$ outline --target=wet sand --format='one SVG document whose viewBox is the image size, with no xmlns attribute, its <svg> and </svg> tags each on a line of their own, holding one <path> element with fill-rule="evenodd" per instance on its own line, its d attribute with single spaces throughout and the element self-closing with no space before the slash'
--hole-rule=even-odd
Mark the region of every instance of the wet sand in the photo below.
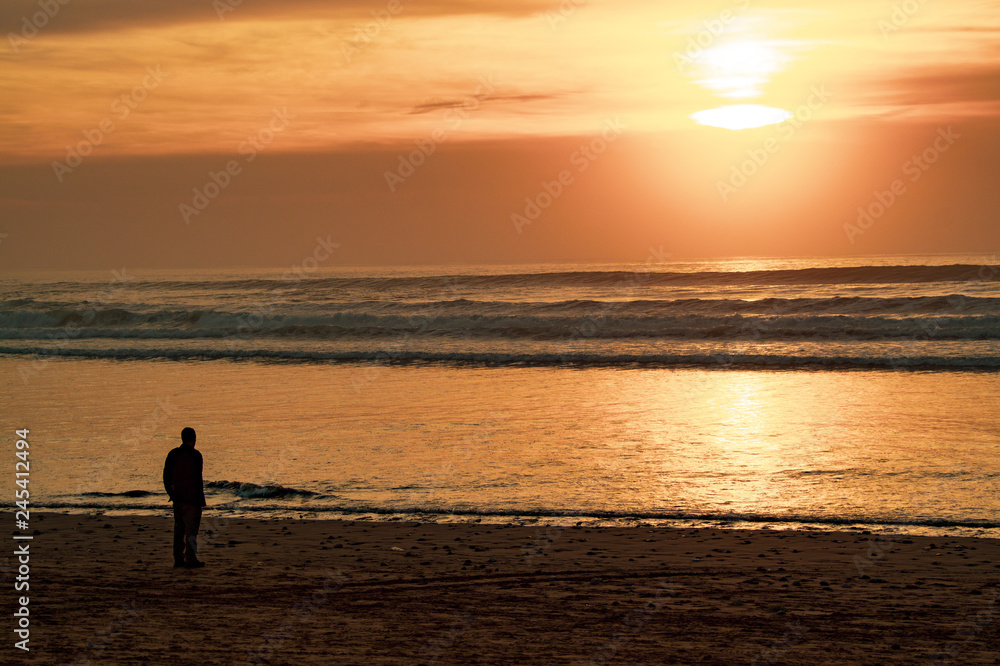
<svg viewBox="0 0 1000 666">
<path fill-rule="evenodd" d="M 913 663 L 1000 664 L 1000 540 L 895 536 L 890 540 L 850 533 L 701 529 L 549 527 L 233 519 L 211 532 L 212 514 L 207 511 L 200 556 L 208 565 L 200 570 L 172 569 L 172 522 L 169 518 L 33 514 L 30 571 L 31 652 L 15 650 L 11 632 L 3 661 L 45 664 L 222 664 L 245 663 L 294 664 L 525 664 L 726 664 Z M 13 603 L 14 557 L 3 562 L 4 583 Z"/>
</svg>

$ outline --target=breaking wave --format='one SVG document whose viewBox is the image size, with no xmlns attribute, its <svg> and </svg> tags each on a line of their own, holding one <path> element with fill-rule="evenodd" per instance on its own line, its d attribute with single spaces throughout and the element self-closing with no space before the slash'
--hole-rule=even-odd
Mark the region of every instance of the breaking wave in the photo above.
<svg viewBox="0 0 1000 666">
<path fill-rule="evenodd" d="M 34 348 L 15 348 L 0 346 L 0 354 L 53 356 L 83 358 L 125 360 L 218 360 L 275 361 L 313 363 L 373 363 L 388 365 L 428 362 L 452 365 L 511 366 L 644 367 L 767 368 L 777 369 L 798 368 L 969 370 L 1000 370 L 1000 356 L 968 356 L 918 355 L 900 356 L 860 354 L 851 355 L 720 353 L 711 354 L 683 353 L 637 354 L 609 353 L 519 353 L 400 351 L 311 351 L 268 349 L 229 350 L 219 349 L 193 350 L 162 348 L 125 348 L 103 349 L 38 347 Z"/>
<path fill-rule="evenodd" d="M 22 284 L 0 302 L 0 354 L 61 356 L 138 360 L 147 358 L 269 360 L 316 362 L 430 362 L 508 365 L 684 365 L 760 367 L 997 368 L 996 341 L 1000 341 L 1000 294 L 997 267 L 972 265 L 819 267 L 744 271 L 696 270 L 706 264 L 692 264 L 689 271 L 579 271 L 379 277 L 362 273 L 336 277 L 319 274 L 296 280 L 277 278 L 274 273 L 227 274 L 221 279 L 135 279 L 112 292 L 84 282 Z M 728 353 L 742 342 L 759 343 L 752 353 Z"/>
<path fill-rule="evenodd" d="M 318 495 L 311 491 L 285 487 L 277 484 L 262 485 L 246 482 L 240 482 L 223 480 L 206 482 L 205 487 L 209 489 L 222 490 L 230 492 L 244 499 L 258 499 L 281 498 L 299 496 L 304 497 Z"/>
<path fill-rule="evenodd" d="M 726 300 L 699 299 L 610 302 L 579 300 L 548 303 L 479 302 L 466 300 L 420 303 L 367 303 L 303 306 L 296 312 L 262 314 L 254 311 L 178 310 L 131 311 L 119 308 L 81 312 L 74 310 L 0 310 L 0 339 L 17 340 L 46 339 L 216 339 L 250 335 L 285 338 L 321 339 L 391 336 L 558 339 L 562 338 L 775 339 L 869 340 L 918 337 L 945 340 L 977 340 L 1000 339 L 1000 299 L 957 296 L 895 299 L 865 298 Z"/>
</svg>

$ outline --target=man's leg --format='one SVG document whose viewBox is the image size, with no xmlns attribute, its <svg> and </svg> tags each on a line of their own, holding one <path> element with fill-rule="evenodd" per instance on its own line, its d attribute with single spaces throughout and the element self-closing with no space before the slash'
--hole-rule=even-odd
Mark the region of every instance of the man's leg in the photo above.
<svg viewBox="0 0 1000 666">
<path fill-rule="evenodd" d="M 201 507 L 191 504 L 184 506 L 184 542 L 185 546 L 184 559 L 185 563 L 189 565 L 198 561 L 197 554 L 197 536 L 199 529 L 202 510 Z"/>
<path fill-rule="evenodd" d="M 173 503 L 174 523 L 173 556 L 175 566 L 184 563 L 185 523 L 183 513 L 183 504 L 176 502 Z"/>
</svg>

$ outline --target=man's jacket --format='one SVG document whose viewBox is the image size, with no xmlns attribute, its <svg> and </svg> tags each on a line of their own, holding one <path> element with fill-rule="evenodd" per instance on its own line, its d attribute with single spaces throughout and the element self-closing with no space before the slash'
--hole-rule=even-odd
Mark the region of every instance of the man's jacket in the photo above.
<svg viewBox="0 0 1000 666">
<path fill-rule="evenodd" d="M 182 445 L 169 452 L 164 465 L 163 478 L 164 486 L 169 496 L 171 501 L 192 504 L 201 507 L 206 506 L 203 485 L 203 459 L 201 453 L 192 446 Z"/>
</svg>

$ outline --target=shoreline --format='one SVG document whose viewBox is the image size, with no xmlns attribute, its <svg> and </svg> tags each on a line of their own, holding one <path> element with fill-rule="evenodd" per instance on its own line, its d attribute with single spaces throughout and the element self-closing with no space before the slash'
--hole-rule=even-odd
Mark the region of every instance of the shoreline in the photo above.
<svg viewBox="0 0 1000 666">
<path fill-rule="evenodd" d="M 874 663 L 912 663 L 918 660 L 1000 663 L 995 647 L 1000 629 L 1000 540 L 986 538 L 865 535 L 852 532 L 701 528 L 515 526 L 491 524 L 232 518 L 212 525 L 211 511 L 203 518 L 199 555 L 208 565 L 199 571 L 171 568 L 172 521 L 165 517 L 46 513 L 32 516 L 32 660 L 41 663 L 366 663 Z"/>
<path fill-rule="evenodd" d="M 941 521 L 947 524 L 900 523 L 839 519 L 808 521 L 761 516 L 757 519 L 703 515 L 683 517 L 657 517 L 651 514 L 637 514 L 604 516 L 582 513 L 511 512 L 501 511 L 481 513 L 476 511 L 458 512 L 453 511 L 397 512 L 388 509 L 351 512 L 304 508 L 300 509 L 246 506 L 238 507 L 210 504 L 203 515 L 202 529 L 214 520 L 302 520 L 379 523 L 412 523 L 450 525 L 476 525 L 566 528 L 580 526 L 591 528 L 708 529 L 789 532 L 842 533 L 851 535 L 902 538 L 916 536 L 940 538 L 1000 539 L 1000 526 L 969 521 Z M 107 505 L 87 506 L 34 506 L 39 513 L 128 517 L 149 517 L 172 518 L 172 512 L 167 504 L 154 506 L 119 508 Z M 0 510 L 12 510 L 16 507 L 0 505 Z"/>
</svg>

